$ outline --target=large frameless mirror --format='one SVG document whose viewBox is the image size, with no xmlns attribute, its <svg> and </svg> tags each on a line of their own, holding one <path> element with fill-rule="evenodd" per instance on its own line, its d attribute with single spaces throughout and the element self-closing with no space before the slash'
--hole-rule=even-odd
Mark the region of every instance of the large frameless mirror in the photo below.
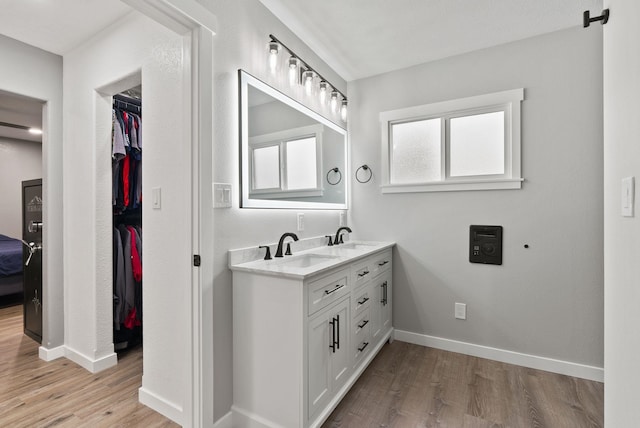
<svg viewBox="0 0 640 428">
<path fill-rule="evenodd" d="M 336 209 L 347 209 L 347 149 L 346 130 L 242 70 L 239 70 L 240 100 L 241 191 L 241 208 Z"/>
</svg>

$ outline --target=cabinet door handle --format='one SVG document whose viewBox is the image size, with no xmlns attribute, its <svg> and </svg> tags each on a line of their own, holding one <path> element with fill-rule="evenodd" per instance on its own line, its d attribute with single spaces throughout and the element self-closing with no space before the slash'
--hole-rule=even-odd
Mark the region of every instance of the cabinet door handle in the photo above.
<svg viewBox="0 0 640 428">
<path fill-rule="evenodd" d="M 340 319 L 339 315 L 340 314 L 336 315 L 337 327 L 337 335 L 336 333 L 337 339 L 337 349 L 340 349 Z"/>
<path fill-rule="evenodd" d="M 359 328 L 362 328 L 368 324 L 369 320 L 363 320 L 364 321 L 360 324 L 356 326 Z"/>
<path fill-rule="evenodd" d="M 378 263 L 378 266 L 383 266 L 387 264 L 388 263 L 390 262 L 387 260 L 386 260 L 380 263 Z"/>
<path fill-rule="evenodd" d="M 361 352 L 368 346 L 369 342 L 364 342 L 362 346 L 362 347 L 357 348 L 359 352 Z"/>
<path fill-rule="evenodd" d="M 332 334 L 331 343 L 329 346 L 331 349 L 333 353 L 335 353 L 336 347 L 336 339 L 335 341 L 336 336 L 336 332 L 335 328 L 336 326 L 335 322 L 335 318 L 331 318 L 333 319 L 328 323 L 332 326 Z"/>
<path fill-rule="evenodd" d="M 364 297 L 362 300 L 357 302 L 358 305 L 361 305 L 367 302 L 369 299 L 368 297 Z"/>
<path fill-rule="evenodd" d="M 338 284 L 334 289 L 330 290 L 325 290 L 325 295 L 329 295 L 337 291 L 345 286 L 345 284 Z"/>
<path fill-rule="evenodd" d="M 370 273 L 368 272 L 370 271 L 365 271 L 361 273 L 358 273 L 358 277 L 360 277 L 360 278 L 365 276 Z"/>
<path fill-rule="evenodd" d="M 382 299 L 380 302 L 384 305 L 386 306 L 387 302 L 387 281 L 384 281 L 380 286 L 382 289 Z"/>
</svg>

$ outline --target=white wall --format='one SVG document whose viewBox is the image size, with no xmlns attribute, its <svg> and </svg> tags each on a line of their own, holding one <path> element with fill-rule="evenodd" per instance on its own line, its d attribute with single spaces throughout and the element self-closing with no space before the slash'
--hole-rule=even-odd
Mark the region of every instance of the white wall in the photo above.
<svg viewBox="0 0 640 428">
<path fill-rule="evenodd" d="M 191 333 L 190 313 L 191 263 L 191 153 L 188 135 L 189 111 L 182 92 L 186 85 L 182 71 L 184 55 L 182 37 L 133 11 L 127 17 L 64 56 L 64 88 L 65 176 L 65 341 L 68 357 L 91 370 L 99 370 L 114 363 L 112 340 L 112 307 L 111 130 L 111 107 L 109 95 L 142 83 L 143 101 L 143 270 L 143 294 L 144 370 L 140 399 L 178 422 L 188 423 L 189 413 L 185 399 L 190 395 Z M 151 189 L 158 187 L 162 190 L 162 209 L 151 209 Z"/>
<path fill-rule="evenodd" d="M 43 122 L 42 165 L 44 206 L 43 211 L 43 334 L 42 349 L 51 349 L 62 345 L 64 341 L 63 298 L 63 246 L 62 237 L 63 217 L 62 173 L 63 169 L 62 142 L 62 58 L 58 56 L 0 35 L 0 56 L 2 63 L 0 70 L 0 90 L 6 91 L 41 100 L 46 103 L 43 109 Z"/>
<path fill-rule="evenodd" d="M 640 32 L 637 21 L 640 17 L 640 3 L 635 0 L 605 0 L 604 8 L 611 8 L 611 18 L 604 28 L 604 190 L 605 306 L 605 426 L 611 428 L 636 426 L 638 422 L 636 407 L 640 397 L 637 386 L 640 381 L 640 367 L 637 362 L 640 349 L 640 338 L 638 327 L 640 323 L 640 262 L 640 227 L 637 198 L 635 204 L 636 218 L 621 218 L 621 179 L 635 175 L 637 187 L 640 174 L 640 107 L 637 102 L 640 97 L 640 52 L 639 48 Z"/>
<path fill-rule="evenodd" d="M 22 181 L 27 180 L 42 178 L 42 143 L 0 138 L 0 198 L 3 202 L 0 206 L 0 233 L 18 239 L 22 239 Z"/>
<path fill-rule="evenodd" d="M 229 209 L 218 209 L 214 211 L 214 278 L 212 290 L 206 296 L 213 299 L 213 346 L 214 388 L 213 419 L 218 420 L 229 412 L 232 402 L 232 302 L 231 273 L 227 266 L 227 251 L 231 249 L 276 242 L 283 232 L 296 232 L 296 210 L 278 210 L 238 209 L 239 176 L 238 87 L 237 70 L 241 68 L 262 80 L 305 103 L 305 98 L 300 91 L 294 92 L 280 79 L 271 75 L 267 63 L 267 51 L 268 35 L 273 34 L 285 43 L 330 81 L 344 90 L 347 84 L 299 40 L 257 0 L 200 0 L 217 16 L 219 25 L 214 41 L 215 80 L 214 85 L 214 151 L 213 174 L 214 182 L 232 183 L 234 194 L 233 208 Z M 340 217 L 336 211 L 300 211 L 305 213 L 305 231 L 298 234 L 301 238 L 334 233 L 338 227 Z M 210 403 L 204 402 L 205 409 Z M 313 102 L 308 107 L 315 108 Z"/>
<path fill-rule="evenodd" d="M 598 367 L 603 365 L 602 62 L 602 34 L 597 25 L 587 31 L 577 27 L 349 83 L 352 170 L 365 163 L 373 169 L 373 180 L 365 186 L 352 180 L 352 221 L 357 238 L 398 242 L 394 257 L 394 325 L 395 329 Z M 525 179 L 522 190 L 396 194 L 380 194 L 380 135 L 379 112 L 504 90 L 525 87 L 525 100 L 522 105 L 522 168 Z M 467 260 L 470 224 L 504 225 L 504 253 L 502 266 L 472 264 Z M 467 321 L 454 320 L 454 302 L 467 303 Z"/>
</svg>

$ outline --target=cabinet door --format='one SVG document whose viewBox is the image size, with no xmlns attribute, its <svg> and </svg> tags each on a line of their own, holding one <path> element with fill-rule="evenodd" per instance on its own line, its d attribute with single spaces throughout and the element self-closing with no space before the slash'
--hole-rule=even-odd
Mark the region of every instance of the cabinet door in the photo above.
<svg viewBox="0 0 640 428">
<path fill-rule="evenodd" d="M 324 408 L 328 400 L 332 397 L 334 392 L 344 384 L 348 378 L 350 370 L 349 358 L 351 321 L 350 316 L 350 299 L 346 298 L 320 314 L 309 321 L 308 328 L 308 414 L 309 421 L 316 416 L 317 411 Z"/>
<path fill-rule="evenodd" d="M 350 361 L 350 333 L 351 329 L 350 302 L 348 299 L 339 304 L 332 310 L 334 322 L 338 322 L 336 326 L 337 344 L 335 352 L 332 351 L 330 356 L 332 390 L 335 391 L 345 383 L 349 375 Z"/>
<path fill-rule="evenodd" d="M 318 409 L 322 409 L 329 397 L 330 383 L 331 375 L 330 377 L 329 361 L 332 350 L 329 345 L 333 345 L 333 324 L 330 324 L 334 316 L 333 312 L 325 312 L 310 321 L 308 327 L 308 415 L 310 420 L 314 416 Z"/>
<path fill-rule="evenodd" d="M 371 334 L 375 343 L 379 336 L 390 328 L 391 324 L 392 311 L 391 298 L 391 271 L 387 271 L 372 280 L 370 292 L 373 297 L 371 305 Z"/>
</svg>

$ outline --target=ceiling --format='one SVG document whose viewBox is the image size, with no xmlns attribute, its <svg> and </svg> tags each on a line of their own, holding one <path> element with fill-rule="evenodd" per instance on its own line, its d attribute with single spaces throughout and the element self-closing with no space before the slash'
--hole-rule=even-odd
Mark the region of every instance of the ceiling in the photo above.
<svg viewBox="0 0 640 428">
<path fill-rule="evenodd" d="M 121 1 L 113 0 L 106 1 L 102 0 L 1 0 L 2 11 L 0 15 L 0 33 L 9 37 L 59 55 L 63 55 L 79 45 L 101 30 L 133 10 Z"/>
<path fill-rule="evenodd" d="M 601 14 L 603 0 L 346 0 L 259 0 L 345 80 L 350 81 L 505 43 L 572 27 L 582 26 L 582 12 L 589 9 L 593 17 Z"/>
<path fill-rule="evenodd" d="M 42 129 L 42 110 L 43 104 L 41 101 L 21 96 L 0 91 L 0 122 L 3 122 L 15 125 L 38 129 Z M 0 125 L 0 137 L 18 140 L 23 140 L 41 142 L 43 136 L 30 133 L 26 130 Z"/>
</svg>

